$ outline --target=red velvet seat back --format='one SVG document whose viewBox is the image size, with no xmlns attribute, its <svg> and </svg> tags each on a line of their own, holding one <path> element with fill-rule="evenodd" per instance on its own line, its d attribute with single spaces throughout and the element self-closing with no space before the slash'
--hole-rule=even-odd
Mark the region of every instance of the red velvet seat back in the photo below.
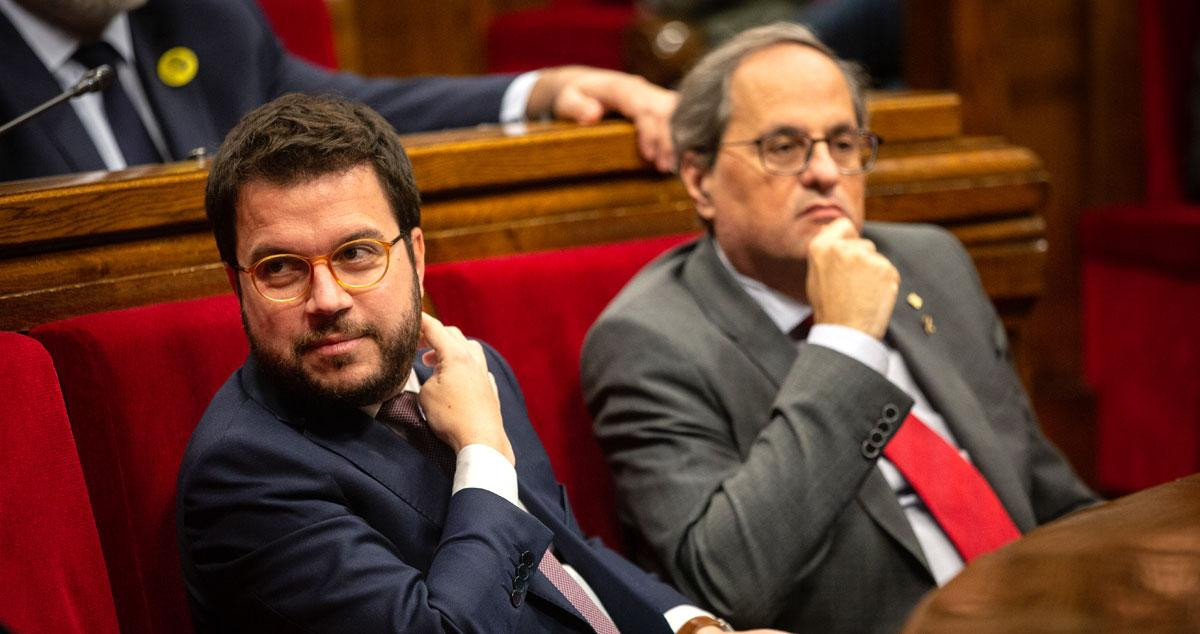
<svg viewBox="0 0 1200 634">
<path fill-rule="evenodd" d="M 315 64 L 331 69 L 338 69 L 333 36 L 332 24 L 325 0 L 257 0 L 273 29 L 287 50 L 299 57 Z"/>
<path fill-rule="evenodd" d="M 0 332 L 0 384 L 4 391 L 0 399 L 0 622 L 17 634 L 117 633 L 117 622 L 103 556 L 58 381 L 49 354 L 34 340 L 14 333 Z"/>
<path fill-rule="evenodd" d="M 1200 312 L 1200 205 L 1183 200 L 1183 151 L 1189 137 L 1186 103 L 1200 21 L 1200 3 L 1141 0 L 1138 7 L 1147 190 L 1145 202 L 1085 210 L 1081 220 L 1083 351 L 1085 378 L 1097 395 L 1097 485 L 1107 493 L 1120 494 L 1159 484 L 1200 469 L 1200 333 L 1194 316 Z"/>
<path fill-rule="evenodd" d="M 111 580 L 119 623 L 124 634 L 191 631 L 191 621 L 183 588 L 176 541 L 174 496 L 178 467 L 189 436 L 215 391 L 244 360 L 248 352 L 235 297 L 229 295 L 90 315 L 40 326 L 30 333 L 47 347 L 58 369 Z"/>
<path fill-rule="evenodd" d="M 641 267 L 666 249 L 683 241 L 688 236 L 670 236 L 636 241 L 429 266 L 424 286 L 443 321 L 491 344 L 509 361 L 522 387 L 532 421 L 550 457 L 557 477 L 566 485 L 575 512 L 585 532 L 602 537 L 610 546 L 621 547 L 609 472 L 591 430 L 591 422 L 584 407 L 579 380 L 579 357 L 584 335 L 606 305 Z"/>
<path fill-rule="evenodd" d="M 584 64 L 602 68 L 621 69 L 625 66 L 622 57 L 622 36 L 633 23 L 635 10 L 632 2 L 608 2 L 572 0 L 556 0 L 545 7 L 519 10 L 499 15 L 489 24 L 487 35 L 488 72 L 519 72 L 567 64 Z"/>
</svg>

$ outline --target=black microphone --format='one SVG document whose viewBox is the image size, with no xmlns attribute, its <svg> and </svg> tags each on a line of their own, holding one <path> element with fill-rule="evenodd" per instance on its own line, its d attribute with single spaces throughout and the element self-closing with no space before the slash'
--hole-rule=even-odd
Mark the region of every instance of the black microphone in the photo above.
<svg viewBox="0 0 1200 634">
<path fill-rule="evenodd" d="M 78 82 L 57 96 L 28 111 L 0 127 L 0 136 L 26 121 L 63 102 L 86 93 L 106 90 L 113 82 L 115 73 L 110 65 L 105 64 L 89 70 L 82 76 Z"/>
</svg>

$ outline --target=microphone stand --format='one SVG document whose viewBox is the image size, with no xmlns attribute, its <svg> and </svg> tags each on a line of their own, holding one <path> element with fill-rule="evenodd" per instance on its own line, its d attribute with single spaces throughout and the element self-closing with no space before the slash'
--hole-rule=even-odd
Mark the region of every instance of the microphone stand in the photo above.
<svg viewBox="0 0 1200 634">
<path fill-rule="evenodd" d="M 114 72 L 110 65 L 104 64 L 86 72 L 76 84 L 59 95 L 28 111 L 0 127 L 0 136 L 28 120 L 61 103 L 85 93 L 103 91 L 111 85 L 114 77 Z"/>
</svg>

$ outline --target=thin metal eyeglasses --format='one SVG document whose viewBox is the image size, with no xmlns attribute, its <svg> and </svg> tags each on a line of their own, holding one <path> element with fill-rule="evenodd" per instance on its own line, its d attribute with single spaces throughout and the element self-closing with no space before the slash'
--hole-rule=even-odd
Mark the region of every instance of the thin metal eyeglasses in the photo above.
<svg viewBox="0 0 1200 634">
<path fill-rule="evenodd" d="M 238 271 L 249 274 L 257 292 L 269 301 L 280 303 L 290 302 L 307 294 L 310 289 L 314 267 L 321 262 L 326 263 L 335 281 L 343 288 L 349 290 L 364 290 L 379 283 L 390 269 L 390 248 L 406 236 L 402 233 L 390 242 L 369 238 L 351 240 L 339 246 L 327 255 L 308 257 L 292 254 L 276 254 L 263 257 L 249 267 L 234 265 Z"/>
<path fill-rule="evenodd" d="M 724 142 L 721 146 L 756 145 L 760 163 L 764 171 L 773 174 L 789 176 L 803 173 L 809 166 L 815 146 L 819 143 L 826 143 L 829 153 L 841 174 L 850 175 L 865 173 L 873 168 L 882 139 L 868 130 L 846 129 L 836 131 L 823 138 L 816 138 L 791 130 L 778 130 L 766 133 L 754 139 Z"/>
</svg>

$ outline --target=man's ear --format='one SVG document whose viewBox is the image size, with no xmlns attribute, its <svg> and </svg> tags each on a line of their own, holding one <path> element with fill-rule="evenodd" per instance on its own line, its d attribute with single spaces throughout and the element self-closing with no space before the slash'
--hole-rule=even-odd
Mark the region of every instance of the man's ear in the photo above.
<svg viewBox="0 0 1200 634">
<path fill-rule="evenodd" d="M 698 215 L 703 219 L 709 222 L 713 221 L 714 209 L 712 198 L 709 190 L 711 169 L 705 166 L 700 156 L 694 152 L 689 151 L 684 154 L 680 163 L 680 177 L 694 205 Z"/>
<path fill-rule="evenodd" d="M 414 227 L 410 232 L 410 239 L 412 246 L 412 263 L 416 271 L 422 295 L 424 294 L 424 288 L 423 283 L 424 279 L 425 265 L 424 259 L 425 253 L 425 247 L 423 239 L 423 233 L 419 227 Z"/>
<path fill-rule="evenodd" d="M 238 271 L 231 267 L 228 263 L 224 263 L 224 269 L 231 287 L 240 300 L 241 296 L 240 287 L 240 282 L 238 276 Z"/>
</svg>

